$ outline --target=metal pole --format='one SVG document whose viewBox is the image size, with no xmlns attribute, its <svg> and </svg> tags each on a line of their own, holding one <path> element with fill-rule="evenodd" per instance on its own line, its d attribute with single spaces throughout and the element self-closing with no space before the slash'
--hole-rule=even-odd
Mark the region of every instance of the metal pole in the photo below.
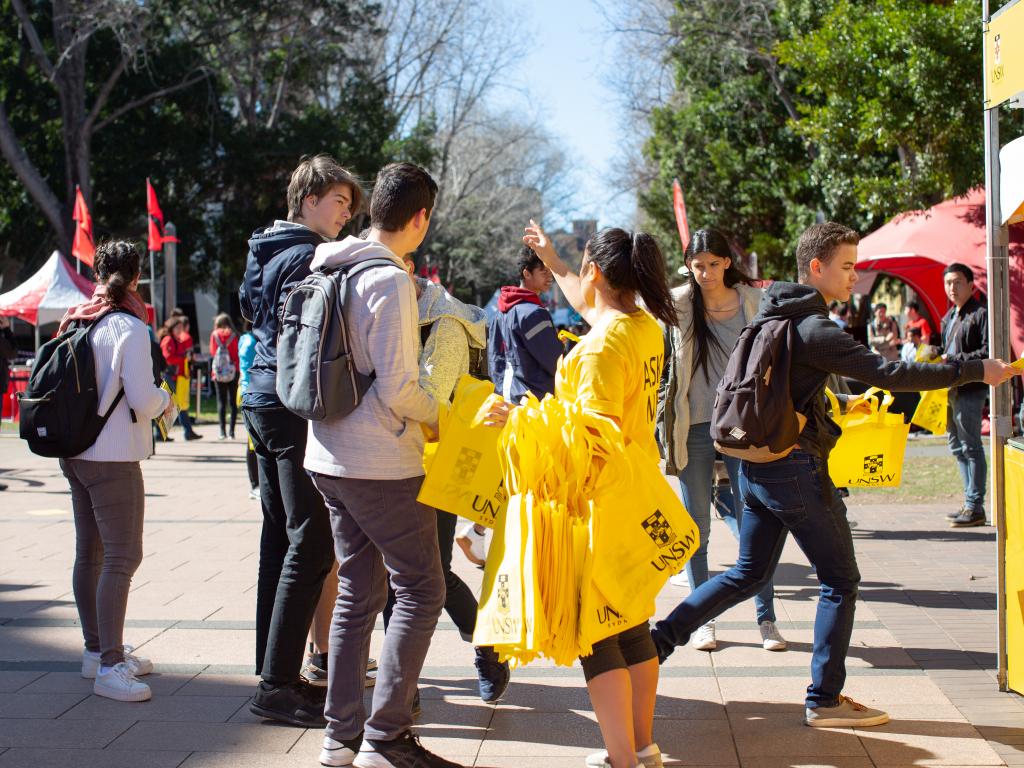
<svg viewBox="0 0 1024 768">
<path fill-rule="evenodd" d="M 176 290 L 176 259 L 177 243 L 174 239 L 163 242 L 164 266 L 164 300 L 163 311 L 165 320 L 171 309 L 177 305 Z M 164 232 L 166 237 L 173 239 L 176 235 L 176 226 L 169 222 L 165 224 Z"/>
<path fill-rule="evenodd" d="M 989 353 L 991 357 L 1009 360 L 1009 283 L 1008 228 L 1002 225 L 1000 198 L 999 129 L 999 107 L 985 110 L 986 224 L 988 291 Z M 1012 435 L 1011 394 L 1007 385 L 990 389 L 990 431 L 991 441 L 990 490 L 991 517 L 997 531 L 997 610 L 998 624 L 997 661 L 999 690 L 1007 691 L 1007 675 L 1005 567 L 1006 545 L 1005 475 L 1004 448 L 1007 438 Z M 990 22 L 989 0 L 982 0 L 983 23 Z M 987 91 L 989 64 L 987 58 L 987 45 L 982 45 L 985 51 L 984 72 Z"/>
</svg>

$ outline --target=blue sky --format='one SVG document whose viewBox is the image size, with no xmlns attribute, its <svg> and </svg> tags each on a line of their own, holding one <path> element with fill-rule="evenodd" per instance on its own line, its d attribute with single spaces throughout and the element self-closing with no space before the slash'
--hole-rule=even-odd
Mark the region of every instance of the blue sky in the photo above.
<svg viewBox="0 0 1024 768">
<path fill-rule="evenodd" d="M 606 30 L 607 24 L 592 0 L 521 0 L 516 7 L 522 11 L 529 51 L 520 65 L 507 74 L 506 81 L 527 89 L 546 129 L 559 139 L 576 169 L 577 191 L 572 218 L 597 218 L 601 226 L 615 225 L 632 226 L 635 204 L 632 193 L 615 196 L 616 189 L 611 183 L 613 160 L 625 147 L 621 136 L 622 108 L 611 89 L 605 84 L 607 68 L 614 59 L 614 41 Z"/>
</svg>

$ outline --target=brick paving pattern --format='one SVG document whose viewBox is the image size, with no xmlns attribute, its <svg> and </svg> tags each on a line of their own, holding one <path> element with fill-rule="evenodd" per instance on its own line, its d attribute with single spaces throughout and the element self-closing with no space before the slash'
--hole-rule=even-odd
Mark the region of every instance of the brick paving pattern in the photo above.
<svg viewBox="0 0 1024 768">
<path fill-rule="evenodd" d="M 126 639 L 156 663 L 152 702 L 129 705 L 95 697 L 77 672 L 82 649 L 70 581 L 74 535 L 68 491 L 54 461 L 32 457 L 9 431 L 0 436 L 0 471 L 11 490 L 0 494 L 0 767 L 198 768 L 316 766 L 321 732 L 262 723 L 246 706 L 255 686 L 253 625 L 260 516 L 258 503 L 247 499 L 242 441 L 219 443 L 205 426 L 206 441 L 186 444 L 179 439 L 144 465 L 147 488 L 145 555 L 130 597 Z M 995 537 L 992 528 L 949 530 L 940 506 L 871 506 L 863 495 L 850 507 L 864 583 L 850 655 L 847 693 L 858 701 L 886 708 L 895 719 L 885 727 L 862 730 L 813 730 L 801 725 L 803 691 L 807 684 L 817 583 L 797 547 L 788 543 L 776 580 L 780 629 L 791 644 L 788 653 L 762 651 L 751 604 L 735 607 L 718 621 L 719 650 L 710 654 L 681 648 L 662 669 L 655 736 L 673 766 L 800 768 L 1024 765 L 1024 704 L 1018 696 L 998 692 L 995 677 Z M 504 701 L 493 707 L 477 699 L 471 649 L 443 615 L 421 681 L 424 713 L 418 728 L 428 748 L 467 765 L 517 768 L 577 766 L 602 743 L 579 670 L 540 664 L 517 670 Z M 718 571 L 735 557 L 735 542 L 717 520 L 711 535 L 711 565 Z M 661 616 L 688 593 L 667 585 L 657 603 Z M 477 589 L 481 575 L 456 553 L 457 569 Z"/>
</svg>

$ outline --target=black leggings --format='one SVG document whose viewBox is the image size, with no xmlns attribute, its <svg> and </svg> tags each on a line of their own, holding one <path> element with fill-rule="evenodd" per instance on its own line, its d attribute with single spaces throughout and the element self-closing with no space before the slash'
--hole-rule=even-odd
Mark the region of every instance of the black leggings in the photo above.
<svg viewBox="0 0 1024 768">
<path fill-rule="evenodd" d="M 597 676 L 606 672 L 630 667 L 657 658 L 657 652 L 647 621 L 641 624 L 593 644 L 592 655 L 580 658 L 585 678 L 588 682 Z"/>
<path fill-rule="evenodd" d="M 220 430 L 222 434 L 226 434 L 226 413 L 228 405 L 230 405 L 230 432 L 234 434 L 236 425 L 238 413 L 237 399 L 238 379 L 237 374 L 232 381 L 228 382 L 215 381 Z"/>
</svg>

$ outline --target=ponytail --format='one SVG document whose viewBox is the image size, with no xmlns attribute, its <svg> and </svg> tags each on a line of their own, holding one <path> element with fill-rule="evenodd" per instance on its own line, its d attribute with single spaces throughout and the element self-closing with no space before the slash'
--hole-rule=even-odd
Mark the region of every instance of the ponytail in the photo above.
<svg viewBox="0 0 1024 768">
<path fill-rule="evenodd" d="M 620 228 L 606 228 L 593 235 L 585 246 L 588 258 L 596 264 L 612 288 L 639 294 L 648 311 L 657 319 L 668 326 L 677 325 L 678 319 L 668 284 L 665 261 L 656 242 L 652 236 L 644 232 L 630 233 Z"/>
<path fill-rule="evenodd" d="M 666 263 L 654 238 L 649 234 L 642 232 L 635 232 L 632 239 L 631 265 L 635 278 L 638 291 L 651 314 L 667 326 L 678 325 L 678 317 L 668 284 Z"/>
</svg>

